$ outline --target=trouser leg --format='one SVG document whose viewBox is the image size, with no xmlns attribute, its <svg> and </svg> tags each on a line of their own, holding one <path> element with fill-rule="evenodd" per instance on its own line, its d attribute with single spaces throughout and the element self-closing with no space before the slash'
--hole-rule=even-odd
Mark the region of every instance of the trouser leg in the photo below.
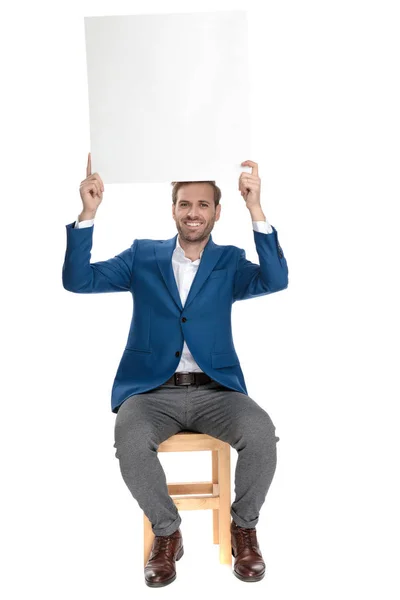
<svg viewBox="0 0 400 600">
<path fill-rule="evenodd" d="M 213 384 L 207 384 L 194 390 L 189 397 L 190 412 L 187 421 L 190 429 L 201 431 L 229 443 L 238 453 L 235 475 L 235 499 L 231 507 L 231 516 L 238 526 L 250 528 L 255 527 L 258 522 L 260 510 L 265 500 L 276 469 L 277 459 L 277 450 L 276 445 L 279 438 L 275 434 L 275 426 L 266 411 L 247 395 Z"/>
<path fill-rule="evenodd" d="M 119 460 L 121 474 L 128 488 L 151 523 L 153 532 L 157 536 L 163 536 L 170 535 L 180 527 L 181 518 L 175 505 L 168 491 L 166 476 L 157 453 L 157 449 L 160 443 L 176 433 L 183 428 L 175 414 L 179 408 L 177 404 L 177 396 L 181 395 L 182 390 L 178 391 L 176 395 L 170 393 L 170 387 L 165 395 L 163 388 L 158 387 L 156 391 L 133 396 L 124 401 L 117 414 L 115 424 L 115 455 Z"/>
</svg>

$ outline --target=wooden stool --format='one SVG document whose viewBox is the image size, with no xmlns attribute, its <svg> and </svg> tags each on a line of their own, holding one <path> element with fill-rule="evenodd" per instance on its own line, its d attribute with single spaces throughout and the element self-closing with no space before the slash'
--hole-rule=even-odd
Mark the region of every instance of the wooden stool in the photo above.
<svg viewBox="0 0 400 600">
<path fill-rule="evenodd" d="M 212 481 L 203 482 L 177 483 L 168 483 L 168 491 L 178 510 L 198 510 L 213 509 L 213 544 L 219 544 L 219 558 L 221 564 L 232 564 L 230 524 L 231 520 L 230 510 L 231 500 L 230 461 L 230 444 L 206 434 L 194 432 L 189 430 L 184 430 L 167 439 L 159 445 L 157 452 L 171 452 L 212 451 Z M 152 530 L 152 524 L 144 513 L 144 566 L 147 563 L 155 535 Z M 208 494 L 203 496 L 197 494 Z"/>
</svg>

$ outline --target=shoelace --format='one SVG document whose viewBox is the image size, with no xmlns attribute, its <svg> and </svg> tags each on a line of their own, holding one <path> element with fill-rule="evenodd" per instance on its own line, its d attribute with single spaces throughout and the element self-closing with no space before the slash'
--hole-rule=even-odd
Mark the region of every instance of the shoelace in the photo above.
<svg viewBox="0 0 400 600">
<path fill-rule="evenodd" d="M 173 554 L 172 545 L 172 538 L 169 536 L 157 536 L 154 551 L 155 555 L 162 551 L 165 551 L 165 553 L 168 557 L 172 558 L 174 553 Z"/>
<path fill-rule="evenodd" d="M 259 553 L 259 549 L 258 549 L 255 537 L 255 530 L 253 529 L 241 528 L 237 528 L 238 535 L 238 555 L 245 547 L 249 547 L 255 552 Z"/>
</svg>

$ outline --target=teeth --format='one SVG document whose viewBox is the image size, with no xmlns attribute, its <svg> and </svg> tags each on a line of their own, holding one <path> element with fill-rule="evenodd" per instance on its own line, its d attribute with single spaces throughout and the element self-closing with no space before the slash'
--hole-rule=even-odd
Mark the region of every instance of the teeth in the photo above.
<svg viewBox="0 0 400 600">
<path fill-rule="evenodd" d="M 190 224 L 192 223 L 185 223 L 190 227 L 196 227 L 200 226 L 200 223 Z"/>
</svg>

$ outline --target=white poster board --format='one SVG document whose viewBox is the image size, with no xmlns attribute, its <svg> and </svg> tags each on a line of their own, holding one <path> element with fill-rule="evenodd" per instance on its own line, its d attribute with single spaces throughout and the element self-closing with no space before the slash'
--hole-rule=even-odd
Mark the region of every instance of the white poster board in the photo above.
<svg viewBox="0 0 400 600">
<path fill-rule="evenodd" d="M 249 80 L 248 75 L 247 20 L 245 11 L 219 11 L 215 12 L 85 17 L 85 29 L 90 125 L 90 148 L 92 159 L 92 172 L 100 172 L 104 183 L 159 182 L 216 180 L 228 177 L 237 178 L 246 167 L 240 167 L 241 162 L 251 158 L 250 118 L 248 104 Z"/>
</svg>

